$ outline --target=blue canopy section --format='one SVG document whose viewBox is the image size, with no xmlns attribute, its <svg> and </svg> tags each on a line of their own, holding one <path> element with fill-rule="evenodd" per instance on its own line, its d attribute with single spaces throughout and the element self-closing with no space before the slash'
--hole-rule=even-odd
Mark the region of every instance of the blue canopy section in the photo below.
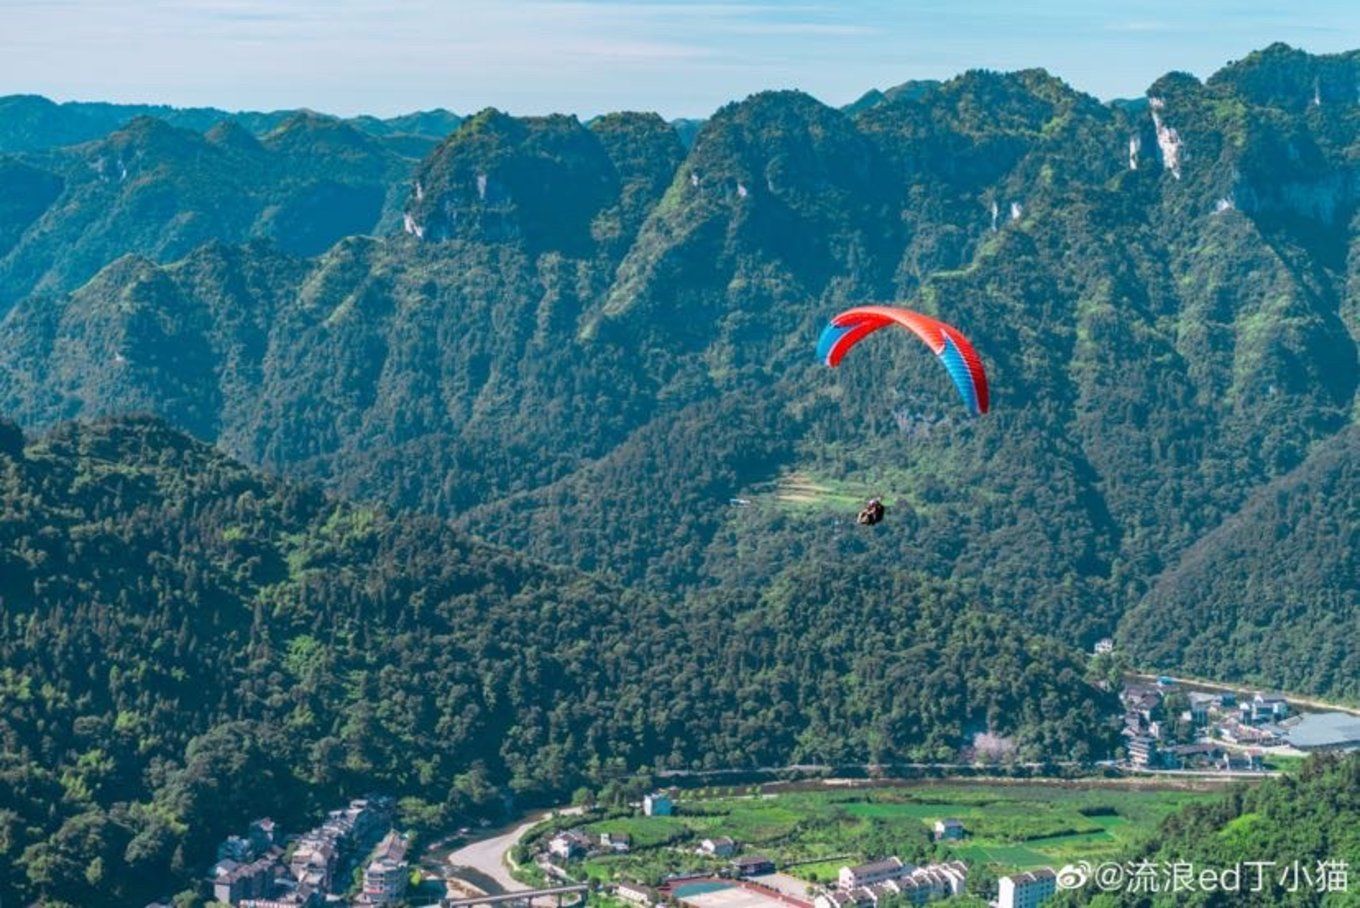
<svg viewBox="0 0 1360 908">
<path fill-rule="evenodd" d="M 837 342 L 851 330 L 854 326 L 841 326 L 831 323 L 826 326 L 820 336 L 817 349 L 818 358 L 824 363 L 828 362 L 831 353 Z"/>
<path fill-rule="evenodd" d="M 961 352 L 947 334 L 944 338 L 944 346 L 939 355 L 970 413 L 975 416 L 981 415 L 977 392 L 972 375 Z"/>
</svg>

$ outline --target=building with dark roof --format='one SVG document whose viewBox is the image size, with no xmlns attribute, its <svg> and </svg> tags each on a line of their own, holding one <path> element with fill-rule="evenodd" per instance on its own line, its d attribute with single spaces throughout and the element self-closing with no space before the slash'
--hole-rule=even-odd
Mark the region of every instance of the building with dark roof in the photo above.
<svg viewBox="0 0 1360 908">
<path fill-rule="evenodd" d="M 766 856 L 760 855 L 747 855 L 735 859 L 732 863 L 738 874 L 742 876 L 753 876 L 775 872 L 774 862 Z"/>
<path fill-rule="evenodd" d="M 898 857 L 894 856 L 889 858 L 860 865 L 841 867 L 838 878 L 839 889 L 846 890 L 870 886 L 908 874 L 914 868 L 905 864 Z"/>
</svg>

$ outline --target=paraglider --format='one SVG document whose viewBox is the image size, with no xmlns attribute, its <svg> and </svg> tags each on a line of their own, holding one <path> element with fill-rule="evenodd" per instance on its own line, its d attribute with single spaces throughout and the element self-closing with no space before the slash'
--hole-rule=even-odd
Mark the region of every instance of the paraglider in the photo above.
<svg viewBox="0 0 1360 908">
<path fill-rule="evenodd" d="M 857 524 L 864 526 L 873 526 L 882 521 L 885 514 L 885 508 L 880 499 L 872 497 L 859 513 L 856 520 Z"/>
<path fill-rule="evenodd" d="M 988 382 L 981 361 L 971 343 L 954 327 L 930 317 L 904 308 L 871 305 L 849 309 L 836 315 L 822 332 L 818 346 L 818 356 L 830 367 L 836 367 L 848 351 L 871 333 L 891 325 L 899 325 L 908 329 L 929 346 L 944 365 L 970 413 L 975 416 L 987 413 L 989 408 Z"/>
</svg>

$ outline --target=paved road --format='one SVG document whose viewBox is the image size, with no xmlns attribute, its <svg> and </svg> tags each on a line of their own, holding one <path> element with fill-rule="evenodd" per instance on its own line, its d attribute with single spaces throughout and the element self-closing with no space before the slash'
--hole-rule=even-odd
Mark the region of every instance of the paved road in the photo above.
<svg viewBox="0 0 1360 908">
<path fill-rule="evenodd" d="M 530 888 L 514 878 L 504 860 L 506 853 L 522 838 L 525 833 L 542 819 L 544 815 L 536 815 L 507 831 L 471 843 L 451 852 L 447 859 L 451 875 L 457 875 L 456 868 L 469 867 L 492 879 L 507 892 Z"/>
<path fill-rule="evenodd" d="M 1156 682 L 1159 677 L 1169 677 L 1177 684 L 1187 688 L 1199 688 L 1209 691 L 1221 691 L 1250 695 L 1264 688 L 1258 687 L 1250 687 L 1201 679 L 1169 675 L 1160 675 L 1132 671 L 1131 676 L 1145 682 Z M 1282 692 L 1287 703 L 1306 706 L 1317 711 L 1338 711 L 1360 716 L 1360 707 L 1318 699 L 1286 692 Z"/>
<path fill-rule="evenodd" d="M 513 877 L 505 860 L 507 853 L 532 827 L 550 814 L 540 812 L 507 830 L 468 844 L 450 853 L 447 859 L 451 876 L 458 876 L 456 867 L 468 867 L 493 880 L 507 892 L 521 891 L 530 888 Z M 579 808 L 570 808 L 558 811 L 563 814 L 576 814 L 581 812 Z"/>
</svg>

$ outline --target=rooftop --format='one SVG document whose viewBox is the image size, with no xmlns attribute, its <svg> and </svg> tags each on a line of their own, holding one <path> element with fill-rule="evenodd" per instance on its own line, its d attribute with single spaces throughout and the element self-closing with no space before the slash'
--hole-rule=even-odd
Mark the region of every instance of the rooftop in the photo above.
<svg viewBox="0 0 1360 908">
<path fill-rule="evenodd" d="M 850 868 L 851 872 L 857 876 L 862 876 L 876 873 L 897 871 L 903 868 L 903 863 L 897 856 L 882 860 L 863 864 Z"/>
<path fill-rule="evenodd" d="M 1339 712 L 1307 714 L 1286 733 L 1290 743 L 1296 746 L 1311 747 L 1342 746 L 1360 746 L 1360 716 Z"/>
</svg>

